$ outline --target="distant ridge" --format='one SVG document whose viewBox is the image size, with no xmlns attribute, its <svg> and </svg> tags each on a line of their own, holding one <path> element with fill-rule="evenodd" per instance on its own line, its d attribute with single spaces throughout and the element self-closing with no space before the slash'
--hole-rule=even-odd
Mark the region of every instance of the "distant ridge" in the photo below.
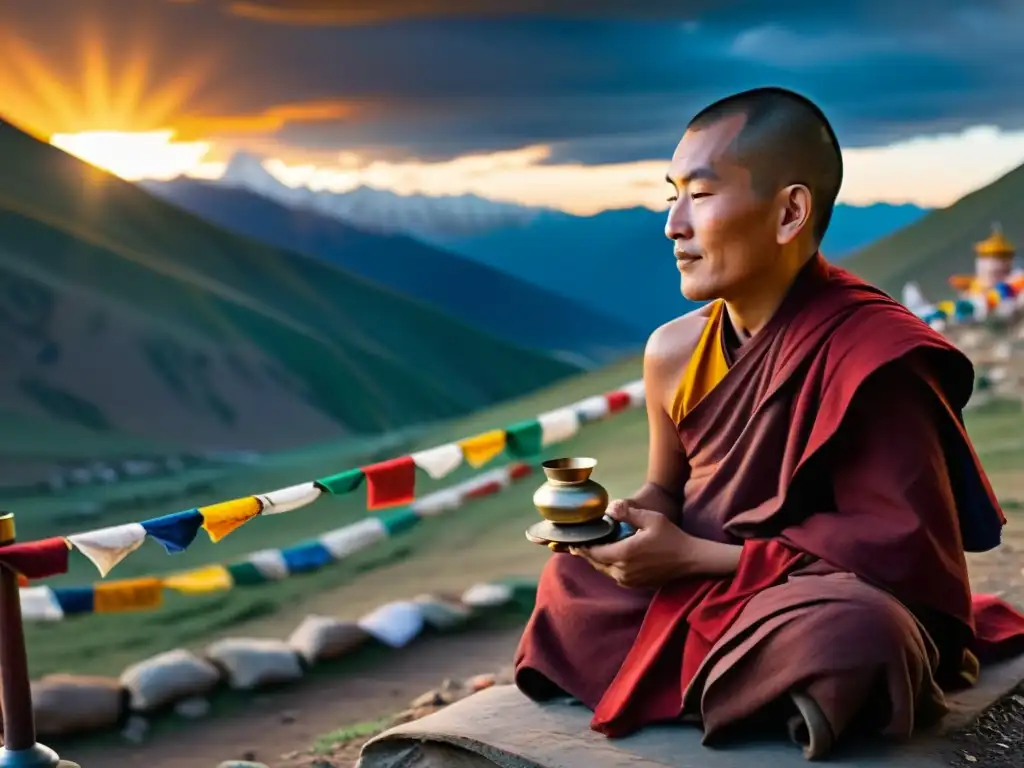
<svg viewBox="0 0 1024 768">
<path fill-rule="evenodd" d="M 0 412 L 21 420 L 68 424 L 102 434 L 122 434 L 185 447 L 259 449 L 281 448 L 354 434 L 370 435 L 468 412 L 539 388 L 573 373 L 579 367 L 501 340 L 326 262 L 236 236 L 0 122 L 0 152 L 5 170 L 0 176 L 0 337 L 5 363 L 0 370 Z M 0 454 L 12 455 L 18 435 L 6 432 L 0 440 Z"/>
<path fill-rule="evenodd" d="M 293 208 L 247 189 L 181 178 L 167 182 L 147 182 L 143 186 L 166 200 L 227 229 L 271 245 L 288 248 L 324 260 L 441 310 L 475 327 L 522 346 L 543 350 L 586 367 L 603 364 L 639 350 L 645 341 L 644 331 L 597 309 L 566 298 L 503 271 L 400 234 L 385 235 L 366 232 L 339 219 L 302 206 Z"/>
</svg>

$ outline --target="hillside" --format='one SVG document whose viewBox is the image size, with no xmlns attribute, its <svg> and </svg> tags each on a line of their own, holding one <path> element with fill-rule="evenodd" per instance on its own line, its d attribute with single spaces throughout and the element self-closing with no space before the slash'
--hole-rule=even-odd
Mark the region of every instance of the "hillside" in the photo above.
<svg viewBox="0 0 1024 768">
<path fill-rule="evenodd" d="M 0 341 L 5 353 L 0 378 L 0 411 L 31 427 L 32 420 L 73 424 L 96 433 L 123 434 L 183 447 L 269 449 L 357 433 L 371 434 L 459 414 L 541 387 L 577 370 L 569 364 L 514 346 L 322 261 L 233 235 L 0 122 L 0 155 L 5 160 L 0 182 Z M 5 431 L 0 446 L 7 474 L 17 471 L 7 459 L 19 453 L 20 430 Z"/>
<path fill-rule="evenodd" d="M 934 211 L 918 221 L 852 255 L 843 262 L 844 266 L 883 288 L 891 295 L 898 297 L 907 281 L 916 280 L 926 296 L 933 301 L 952 296 L 947 280 L 952 274 L 973 272 L 973 245 L 989 236 L 993 222 L 1000 222 L 1008 239 L 1020 246 L 1024 241 L 1024 164 L 990 184 L 967 195 L 948 208 Z"/>
<path fill-rule="evenodd" d="M 292 208 L 254 191 L 183 178 L 167 182 L 145 182 L 143 186 L 157 195 L 217 225 L 268 244 L 317 257 L 446 312 L 472 326 L 522 346 L 546 351 L 591 364 L 607 363 L 641 347 L 646 335 L 641 327 L 635 328 L 598 310 L 564 298 L 513 275 L 398 234 L 369 233 L 335 218 L 305 207 Z"/>
</svg>

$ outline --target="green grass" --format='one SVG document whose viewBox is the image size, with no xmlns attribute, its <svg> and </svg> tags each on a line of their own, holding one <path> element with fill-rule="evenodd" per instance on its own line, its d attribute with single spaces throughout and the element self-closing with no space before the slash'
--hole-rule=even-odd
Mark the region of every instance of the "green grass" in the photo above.
<svg viewBox="0 0 1024 768">
<path fill-rule="evenodd" d="M 198 597 L 169 594 L 166 604 L 159 611 L 76 617 L 55 625 L 33 624 L 26 626 L 31 668 L 35 675 L 61 670 L 116 675 L 124 666 L 148 655 L 182 645 L 195 647 L 228 630 L 296 608 L 313 596 L 339 590 L 362 573 L 425 555 L 439 557 L 463 547 L 534 554 L 521 531 L 538 517 L 530 499 L 540 479 L 529 478 L 495 496 L 470 502 L 464 508 L 424 521 L 410 531 L 317 572 L 261 586 Z M 135 521 L 185 508 L 290 485 L 360 464 L 360 458 L 383 458 L 488 430 L 616 387 L 640 376 L 639 360 L 633 360 L 574 378 L 539 392 L 430 430 L 407 443 L 359 457 L 343 446 L 326 446 L 278 455 L 263 465 L 213 473 L 196 471 L 184 475 L 192 483 L 201 477 L 208 489 L 185 497 L 175 506 L 144 505 L 90 519 L 84 529 Z M 157 544 L 149 542 L 122 562 L 108 579 L 166 573 L 215 562 L 224 562 L 263 548 L 287 546 L 357 520 L 366 514 L 364 489 L 345 497 L 324 497 L 310 507 L 287 514 L 256 519 L 214 546 L 201 534 L 186 553 L 168 557 Z M 550 452 L 594 455 L 600 460 L 599 478 L 614 494 L 630 493 L 641 480 L 646 458 L 646 418 L 642 409 L 635 409 L 584 428 L 576 438 Z M 16 505 L 19 535 L 24 540 L 76 532 L 66 524 L 57 527 L 53 522 L 62 505 L 47 499 L 27 499 Z M 53 586 L 85 584 L 99 579 L 94 567 L 82 555 L 72 552 L 70 573 L 47 581 Z M 475 472 L 465 467 L 442 482 L 420 479 L 419 494 L 455 483 Z M 416 593 L 418 585 L 394 584 L 380 602 Z M 286 636 L 293 626 L 282 624 L 278 636 Z M 102 489 L 104 499 L 124 491 Z M 457 555 L 447 567 L 459 571 Z M 99 490 L 79 494 L 99 497 Z"/>
<path fill-rule="evenodd" d="M 312 749 L 313 753 L 319 755 L 327 754 L 339 746 L 346 744 L 357 739 L 365 739 L 383 731 L 391 723 L 391 718 L 383 718 L 376 721 L 363 722 L 340 728 L 320 736 L 314 741 Z"/>
</svg>

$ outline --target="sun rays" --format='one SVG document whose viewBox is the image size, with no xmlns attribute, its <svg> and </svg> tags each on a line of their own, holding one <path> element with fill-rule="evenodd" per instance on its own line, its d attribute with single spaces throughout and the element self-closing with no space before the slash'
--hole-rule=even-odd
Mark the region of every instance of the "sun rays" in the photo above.
<svg viewBox="0 0 1024 768">
<path fill-rule="evenodd" d="M 191 55 L 180 60 L 180 66 L 174 73 L 156 72 L 158 38 L 152 29 L 140 24 L 131 34 L 115 42 L 105 37 L 95 24 L 83 19 L 78 35 L 67 44 L 75 53 L 76 66 L 71 70 L 61 68 L 13 33 L 0 31 L 0 47 L 5 51 L 0 64 L 0 92 L 4 93 L 3 115 L 33 135 L 87 161 L 126 178 L 167 178 L 199 165 L 211 146 L 202 141 L 176 142 L 173 126 L 213 69 L 212 57 Z"/>
</svg>

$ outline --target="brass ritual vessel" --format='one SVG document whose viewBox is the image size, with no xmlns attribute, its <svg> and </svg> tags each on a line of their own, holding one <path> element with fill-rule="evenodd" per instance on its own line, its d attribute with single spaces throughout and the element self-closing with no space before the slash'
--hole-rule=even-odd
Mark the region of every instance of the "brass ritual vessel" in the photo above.
<svg viewBox="0 0 1024 768">
<path fill-rule="evenodd" d="M 609 501 L 608 491 L 590 477 L 598 461 L 592 458 L 558 458 L 543 462 L 541 466 L 547 480 L 534 494 L 533 503 L 544 520 L 531 526 L 526 532 L 526 539 L 537 544 L 589 545 L 613 539 L 619 531 L 619 524 L 605 514 Z"/>
</svg>

